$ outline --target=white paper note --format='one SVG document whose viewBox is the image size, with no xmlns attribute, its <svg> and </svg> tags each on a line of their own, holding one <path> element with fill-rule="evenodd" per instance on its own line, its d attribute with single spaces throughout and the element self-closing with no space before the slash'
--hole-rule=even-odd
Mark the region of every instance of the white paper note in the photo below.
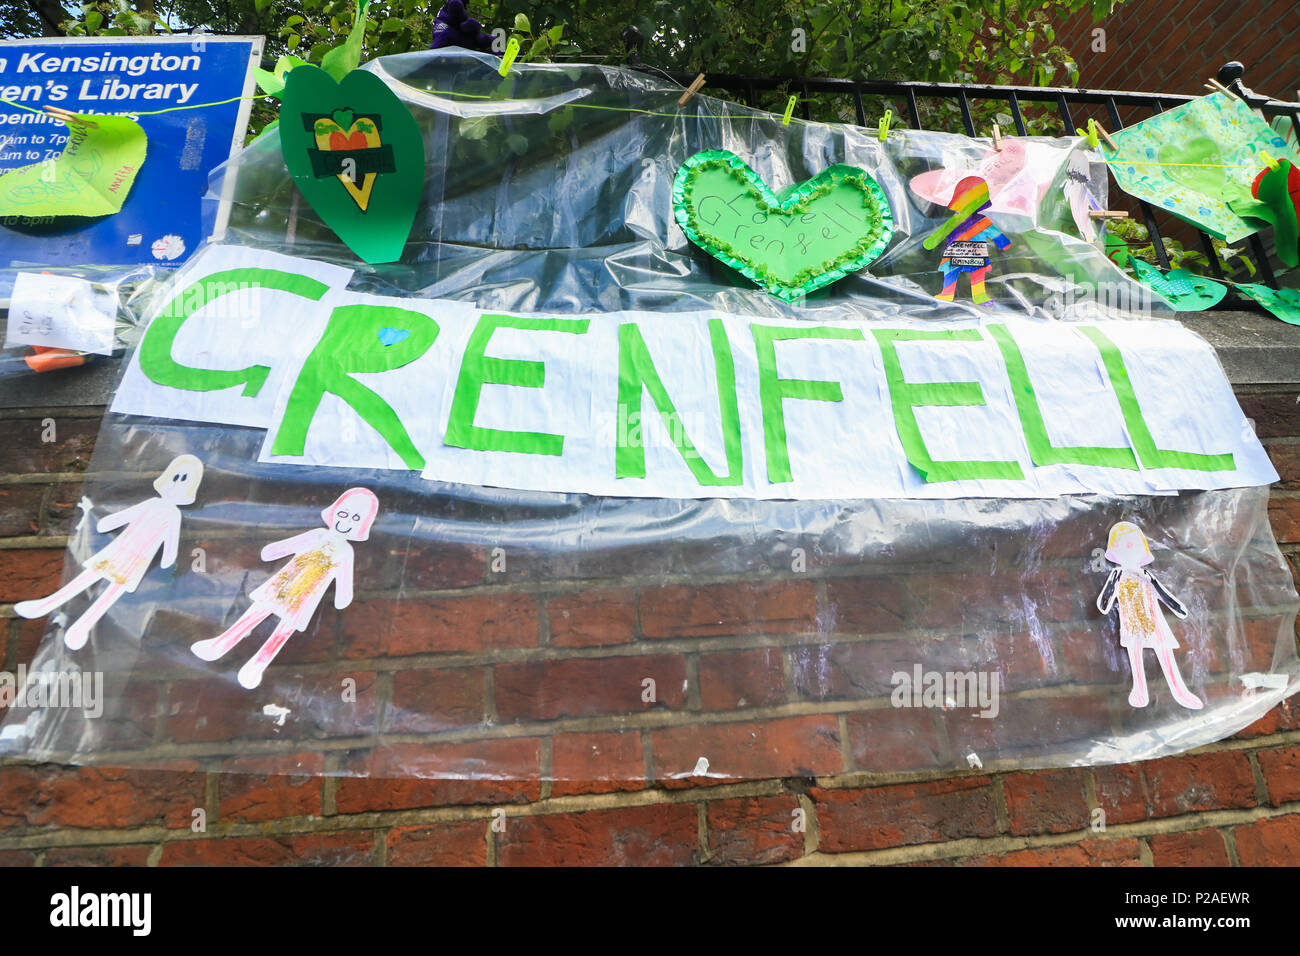
<svg viewBox="0 0 1300 956">
<path fill-rule="evenodd" d="M 69 349 L 108 356 L 113 350 L 117 305 L 116 291 L 98 290 L 87 280 L 71 276 L 22 272 L 16 276 L 10 303 L 9 316 L 4 347 L 13 348 L 27 345 Z"/>
</svg>

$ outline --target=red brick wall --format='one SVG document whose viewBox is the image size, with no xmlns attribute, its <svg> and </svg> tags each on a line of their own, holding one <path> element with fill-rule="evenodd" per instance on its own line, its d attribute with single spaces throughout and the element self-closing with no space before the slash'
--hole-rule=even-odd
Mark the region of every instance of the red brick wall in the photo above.
<svg viewBox="0 0 1300 956">
<path fill-rule="evenodd" d="M 1293 0 L 1126 0 L 1104 21 L 1095 24 L 1087 11 L 1076 14 L 1057 27 L 1061 43 L 1078 57 L 1081 87 L 1200 95 L 1203 83 L 1225 63 L 1237 59 L 1245 65 L 1245 84 L 1259 93 L 1294 101 L 1300 84 L 1300 6 Z M 1093 29 L 1105 29 L 1106 52 L 1092 52 Z"/>
<path fill-rule="evenodd" d="M 853 741 L 870 737 L 869 714 L 777 717 L 751 724 L 708 724 L 647 735 L 580 732 L 441 747 L 452 760 L 491 745 L 494 761 L 535 767 L 545 758 L 557 778 L 477 781 L 345 778 L 313 775 L 339 766 L 347 754 L 314 752 L 304 741 L 300 777 L 268 775 L 256 756 L 225 763 L 180 759 L 161 770 L 115 770 L 12 763 L 0 767 L 0 864 L 460 864 L 467 865 L 835 862 L 1094 865 L 1285 864 L 1300 859 L 1300 701 L 1293 700 L 1230 740 L 1181 756 L 1132 765 L 1026 773 L 854 772 Z M 592 645 L 629 641 L 631 634 L 680 640 L 709 633 L 704 624 L 726 618 L 728 595 L 751 584 L 659 588 L 641 593 L 585 591 L 541 599 L 525 582 L 516 593 L 460 597 L 425 622 L 450 634 L 489 627 L 502 647 L 545 626 L 552 648 L 575 647 L 575 657 L 494 667 L 493 699 L 497 708 L 533 708 L 544 721 L 566 682 L 600 683 L 588 670 Z M 98 409 L 0 412 L 0 603 L 52 590 L 62 570 L 65 540 L 98 428 Z M 1240 398 L 1282 475 L 1271 504 L 1274 528 L 1295 569 L 1300 552 L 1300 387 L 1243 389 Z M 801 755 L 785 777 L 708 785 L 661 779 L 655 768 L 704 751 L 736 753 L 754 739 L 779 748 L 784 739 L 798 740 Z M 757 649 L 697 655 L 699 698 L 683 702 L 688 710 L 730 708 L 738 696 L 760 701 L 785 679 Z M 783 631 L 798 630 L 815 611 L 810 583 L 770 585 L 760 606 Z M 11 671 L 34 655 L 45 623 L 16 620 L 5 602 L 0 668 Z M 438 699 L 452 709 L 482 706 L 481 673 L 438 670 Z M 427 692 L 427 672 L 400 669 L 381 675 L 388 701 Z M 166 698 L 141 701 L 141 724 L 167 720 Z M 627 770 L 620 780 L 585 781 L 583 767 L 608 768 L 613 761 Z M 818 721 L 825 721 L 826 753 L 808 755 L 805 745 Z M 45 417 L 56 419 L 57 442 L 39 441 Z M 365 637 L 352 622 L 343 648 Z M 205 831 L 193 830 L 196 808 L 205 811 Z M 1092 829 L 1096 809 L 1105 812 L 1105 830 Z"/>
</svg>

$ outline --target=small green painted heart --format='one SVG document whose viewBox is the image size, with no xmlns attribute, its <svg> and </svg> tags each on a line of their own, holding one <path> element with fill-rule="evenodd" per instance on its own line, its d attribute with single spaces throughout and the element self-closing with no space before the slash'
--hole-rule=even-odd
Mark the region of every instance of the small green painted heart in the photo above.
<svg viewBox="0 0 1300 956">
<path fill-rule="evenodd" d="M 409 109 L 376 74 L 354 69 L 337 82 L 321 68 L 301 64 L 288 71 L 283 92 L 279 130 L 282 154 L 296 185 L 320 219 L 361 259 L 372 264 L 398 261 L 411 231 L 423 188 L 425 157 L 422 134 Z"/>
<path fill-rule="evenodd" d="M 673 187 L 674 216 L 691 241 L 752 280 L 774 296 L 789 301 L 823 287 L 868 265 L 884 251 L 895 229 L 889 206 L 877 182 L 861 168 L 838 164 L 776 195 L 742 159 L 729 151 L 711 150 L 692 155 L 678 170 Z"/>
</svg>

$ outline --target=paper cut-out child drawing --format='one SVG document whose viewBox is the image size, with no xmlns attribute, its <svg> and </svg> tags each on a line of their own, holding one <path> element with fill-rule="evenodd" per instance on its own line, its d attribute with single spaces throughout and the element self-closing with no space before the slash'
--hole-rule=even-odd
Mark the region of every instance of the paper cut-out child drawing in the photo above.
<svg viewBox="0 0 1300 956">
<path fill-rule="evenodd" d="M 1121 646 L 1127 649 L 1134 683 L 1128 699 L 1132 707 L 1145 707 L 1149 701 L 1144 662 L 1144 651 L 1149 648 L 1154 651 L 1175 700 L 1185 708 L 1199 710 L 1204 704 L 1186 687 L 1172 654 L 1179 646 L 1158 605 L 1162 603 L 1180 620 L 1187 617 L 1187 609 L 1152 573 L 1143 569 L 1154 560 L 1147 539 L 1137 526 L 1129 522 L 1118 522 L 1110 529 L 1105 557 L 1118 566 L 1111 571 L 1097 599 L 1097 607 L 1104 614 L 1109 614 L 1113 607 L 1118 606 Z"/>
<path fill-rule="evenodd" d="M 947 238 L 947 243 L 939 267 L 944 276 L 944 286 L 937 298 L 951 302 L 955 297 L 958 278 L 963 273 L 970 274 L 971 300 L 979 305 L 990 299 L 984 285 L 990 262 L 988 245 L 991 241 L 1000 251 L 1009 248 L 1010 241 L 983 212 L 990 204 L 989 190 L 985 181 L 977 176 L 968 176 L 957 184 L 947 208 L 954 210 L 953 215 L 922 243 L 925 249 L 932 250 Z"/>
<path fill-rule="evenodd" d="M 379 509 L 377 497 L 365 488 L 350 488 L 321 513 L 326 526 L 266 545 L 261 552 L 262 561 L 273 561 L 292 554 L 294 558 L 250 594 L 253 604 L 230 628 L 217 637 L 192 644 L 191 651 L 203 660 L 214 661 L 232 649 L 268 617 L 274 615 L 279 619 L 275 629 L 256 654 L 238 671 L 238 682 L 248 690 L 259 686 L 264 672 L 293 633 L 306 628 L 330 584 L 335 584 L 334 605 L 339 611 L 349 606 L 353 597 L 353 551 L 349 541 L 366 541 Z"/>
<path fill-rule="evenodd" d="M 109 586 L 65 632 L 64 642 L 72 650 L 86 645 L 92 627 L 124 593 L 135 591 L 161 547 L 160 567 L 165 570 L 175 564 L 182 516 L 178 506 L 193 504 L 203 473 L 203 465 L 196 457 L 186 454 L 174 458 L 153 484 L 158 496 L 104 517 L 96 525 L 101 534 L 126 525 L 126 529 L 107 546 L 83 562 L 85 571 L 47 598 L 16 603 L 14 611 L 24 618 L 35 618 L 47 615 L 101 579 L 109 581 Z"/>
</svg>

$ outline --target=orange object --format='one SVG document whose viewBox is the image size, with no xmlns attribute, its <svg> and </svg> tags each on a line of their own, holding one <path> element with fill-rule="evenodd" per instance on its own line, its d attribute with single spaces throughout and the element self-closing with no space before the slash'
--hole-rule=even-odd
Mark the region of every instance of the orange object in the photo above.
<svg viewBox="0 0 1300 956">
<path fill-rule="evenodd" d="M 26 364 L 35 372 L 45 372 L 53 370 L 84 365 L 86 356 L 73 350 L 38 346 L 31 346 L 36 354 L 25 357 Z"/>
</svg>

